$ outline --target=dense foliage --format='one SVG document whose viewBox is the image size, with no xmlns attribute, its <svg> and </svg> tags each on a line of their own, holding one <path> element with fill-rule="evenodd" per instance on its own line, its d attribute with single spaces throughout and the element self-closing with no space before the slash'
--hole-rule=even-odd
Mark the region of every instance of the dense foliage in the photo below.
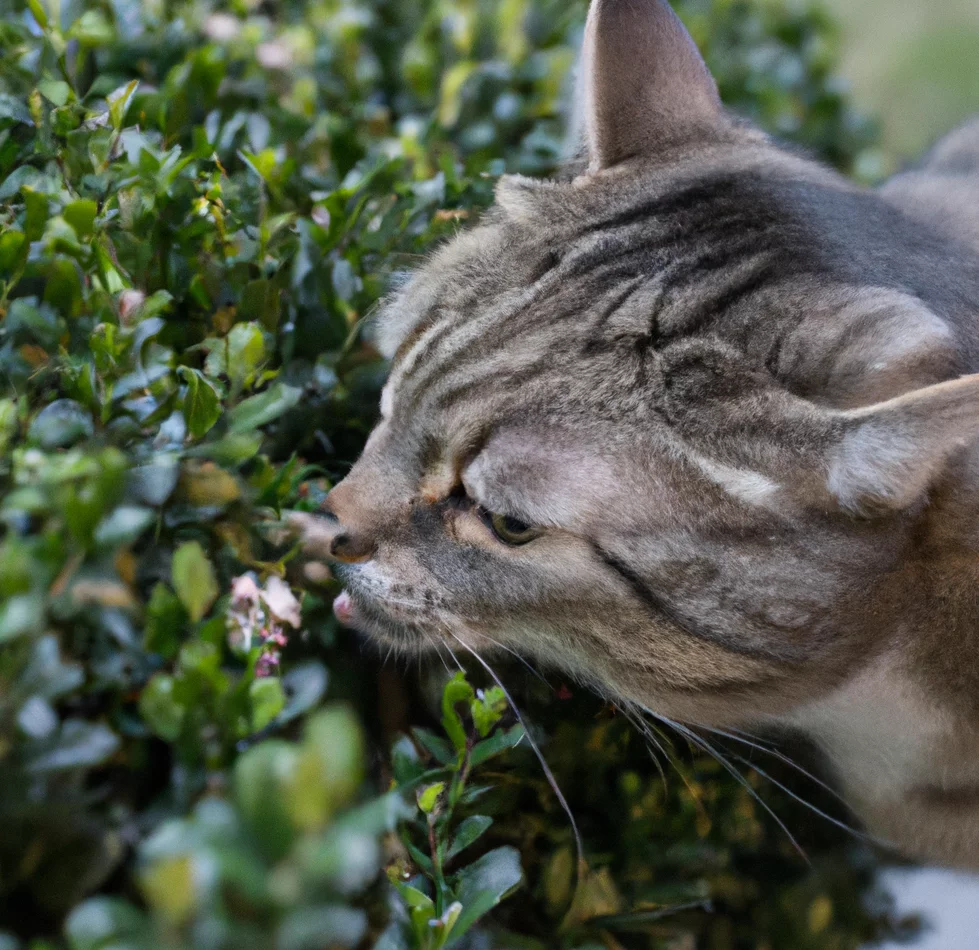
<svg viewBox="0 0 979 950">
<path fill-rule="evenodd" d="M 384 367 L 359 326 L 391 276 L 490 202 L 494 177 L 505 169 L 543 175 L 560 157 L 569 69 L 585 5 L 557 0 L 240 0 L 219 6 L 204 0 L 0 0 L 0 728 L 0 930 L 0 946 L 99 948 L 551 947 L 853 948 L 883 927 L 886 904 L 874 891 L 871 854 L 747 767 L 743 785 L 714 761 L 678 747 L 663 783 L 640 733 L 597 700 L 505 670 L 582 832 L 585 859 L 578 861 L 569 817 L 499 686 L 423 665 L 419 675 L 383 666 L 334 623 L 330 579 L 304 577 L 280 528 L 283 509 L 313 509 L 357 453 L 370 427 Z M 873 176 L 872 130 L 851 111 L 832 77 L 834 34 L 819 10 L 755 0 L 689 0 L 679 5 L 733 105 L 855 174 Z M 766 808 L 774 808 L 811 855 L 807 866 Z"/>
</svg>

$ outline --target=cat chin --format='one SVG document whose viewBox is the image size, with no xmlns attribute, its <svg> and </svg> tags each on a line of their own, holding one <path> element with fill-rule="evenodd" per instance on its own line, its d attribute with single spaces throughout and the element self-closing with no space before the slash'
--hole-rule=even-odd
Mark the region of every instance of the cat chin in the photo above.
<svg viewBox="0 0 979 950">
<path fill-rule="evenodd" d="M 431 647 L 431 642 L 418 628 L 390 616 L 381 607 L 351 591 L 345 589 L 334 601 L 333 606 L 334 615 L 341 624 L 363 635 L 381 647 L 393 647 L 400 653 L 415 653 L 427 652 Z"/>
</svg>

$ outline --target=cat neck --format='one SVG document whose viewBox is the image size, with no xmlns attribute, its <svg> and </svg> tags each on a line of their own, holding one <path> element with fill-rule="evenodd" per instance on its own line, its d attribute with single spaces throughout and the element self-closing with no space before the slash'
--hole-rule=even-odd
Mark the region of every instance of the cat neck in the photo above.
<svg viewBox="0 0 979 950">
<path fill-rule="evenodd" d="M 839 778 L 850 804 L 873 833 L 885 841 L 916 842 L 916 853 L 944 861 L 956 859 L 964 866 L 979 867 L 979 675 L 974 658 L 979 654 L 979 452 L 969 452 L 936 490 L 911 540 L 907 563 L 891 577 L 884 599 L 901 606 L 892 616 L 879 652 L 832 691 L 794 710 L 780 722 L 803 733 L 822 749 Z"/>
<path fill-rule="evenodd" d="M 880 843 L 900 842 L 903 850 L 940 862 L 952 861 L 962 867 L 979 867 L 979 727 L 955 703 L 944 703 L 907 670 L 906 658 L 894 652 L 880 657 L 832 693 L 797 709 L 783 723 L 807 735 L 826 755 L 853 810 Z"/>
</svg>

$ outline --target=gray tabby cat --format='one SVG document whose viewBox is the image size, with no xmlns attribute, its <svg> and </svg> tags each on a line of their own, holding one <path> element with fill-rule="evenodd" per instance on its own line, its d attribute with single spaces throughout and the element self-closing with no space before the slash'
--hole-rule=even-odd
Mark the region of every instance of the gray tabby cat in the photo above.
<svg viewBox="0 0 979 950">
<path fill-rule="evenodd" d="M 682 24 L 663 0 L 594 0 L 587 27 L 583 82 L 587 170 L 552 183 L 506 176 L 486 220 L 439 251 L 383 309 L 377 334 L 392 363 L 379 424 L 349 476 L 330 493 L 326 518 L 298 518 L 310 554 L 327 557 L 346 589 L 335 606 L 342 620 L 403 649 L 423 650 L 438 642 L 485 651 L 501 645 L 568 671 L 608 695 L 681 721 L 719 726 L 758 724 L 802 730 L 825 750 L 853 807 L 875 834 L 921 859 L 979 868 L 979 374 L 979 323 L 979 122 L 953 135 L 922 169 L 869 192 L 781 146 L 722 110 L 715 84 Z"/>
</svg>

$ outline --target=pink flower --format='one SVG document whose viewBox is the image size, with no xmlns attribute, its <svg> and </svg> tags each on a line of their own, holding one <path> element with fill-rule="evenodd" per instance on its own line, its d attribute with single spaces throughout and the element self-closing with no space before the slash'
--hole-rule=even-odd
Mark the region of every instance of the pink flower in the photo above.
<svg viewBox="0 0 979 950">
<path fill-rule="evenodd" d="M 232 601 L 244 601 L 257 605 L 261 596 L 261 592 L 253 577 L 249 574 L 245 574 L 234 579 L 231 586 Z"/>
<path fill-rule="evenodd" d="M 260 678 L 264 678 L 273 675 L 280 663 L 280 658 L 278 654 L 268 653 L 263 653 L 256 662 L 255 675 Z"/>
<path fill-rule="evenodd" d="M 269 576 L 263 588 L 259 587 L 254 577 L 249 573 L 233 579 L 231 587 L 231 602 L 227 613 L 228 641 L 232 649 L 240 653 L 248 653 L 256 642 L 260 649 L 256 662 L 255 673 L 259 678 L 274 675 L 281 662 L 280 651 L 288 645 L 288 636 L 283 625 L 299 628 L 301 624 L 301 611 L 299 602 L 285 581 L 274 575 Z"/>
<path fill-rule="evenodd" d="M 299 602 L 287 584 L 279 577 L 272 575 L 267 579 L 262 596 L 264 601 L 273 617 L 295 628 L 299 628 L 301 624 L 301 615 Z"/>
</svg>

